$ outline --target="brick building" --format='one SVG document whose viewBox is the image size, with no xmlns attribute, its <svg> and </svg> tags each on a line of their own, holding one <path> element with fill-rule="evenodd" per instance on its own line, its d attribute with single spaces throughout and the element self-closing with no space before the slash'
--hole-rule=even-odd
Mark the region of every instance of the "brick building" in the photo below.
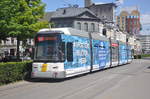
<svg viewBox="0 0 150 99">
<path fill-rule="evenodd" d="M 137 7 L 126 7 L 128 8 L 123 8 L 119 16 L 117 16 L 117 25 L 118 25 L 120 30 L 128 32 L 130 35 L 139 35 L 141 25 L 140 24 L 140 13 Z"/>
</svg>

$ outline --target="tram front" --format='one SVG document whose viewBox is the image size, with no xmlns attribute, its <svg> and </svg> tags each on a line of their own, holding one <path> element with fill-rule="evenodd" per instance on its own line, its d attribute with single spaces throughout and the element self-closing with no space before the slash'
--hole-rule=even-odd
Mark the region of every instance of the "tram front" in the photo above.
<svg viewBox="0 0 150 99">
<path fill-rule="evenodd" d="M 32 70 L 31 77 L 34 78 L 64 78 L 65 76 L 64 66 L 65 56 L 65 45 L 62 41 L 61 37 L 61 33 L 57 32 L 40 32 L 39 34 L 38 32 L 35 38 L 35 43 L 34 60 L 32 66 Z"/>
</svg>

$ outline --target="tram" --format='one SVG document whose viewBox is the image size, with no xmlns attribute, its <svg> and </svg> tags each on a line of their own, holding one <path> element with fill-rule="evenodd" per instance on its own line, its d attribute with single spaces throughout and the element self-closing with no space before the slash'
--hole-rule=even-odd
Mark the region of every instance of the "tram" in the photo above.
<svg viewBox="0 0 150 99">
<path fill-rule="evenodd" d="M 78 30 L 71 28 L 55 28 L 53 29 L 43 29 L 39 31 L 35 37 L 35 45 L 34 58 L 32 66 L 32 70 L 31 77 L 34 78 L 52 78 L 57 79 L 71 77 L 73 76 L 91 72 L 103 69 L 112 67 L 126 64 L 131 62 L 132 61 L 131 46 L 125 43 L 114 40 L 101 36 L 97 33 L 90 33 L 79 30 Z"/>
</svg>

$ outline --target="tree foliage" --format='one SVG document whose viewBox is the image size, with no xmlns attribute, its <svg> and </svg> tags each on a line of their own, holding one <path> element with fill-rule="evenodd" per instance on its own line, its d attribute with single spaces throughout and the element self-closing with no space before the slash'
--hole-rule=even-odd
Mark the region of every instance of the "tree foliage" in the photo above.
<svg viewBox="0 0 150 99">
<path fill-rule="evenodd" d="M 41 28 L 46 27 L 48 26 L 48 22 L 46 22 L 38 21 L 43 17 L 44 13 L 44 9 L 45 5 L 40 1 L 42 0 L 0 0 L 0 34 L 0 39 L 5 39 L 7 37 L 16 37 L 17 39 L 17 57 L 19 61 L 19 52 L 20 40 L 26 40 L 28 38 L 32 38 L 37 31 Z"/>
<path fill-rule="evenodd" d="M 45 5 L 40 1 L 42 0 L 0 0 L 0 30 L 1 28 L 0 35 L 0 39 L 4 39 L 6 37 L 17 37 L 22 40 L 28 38 L 28 37 L 32 37 L 40 28 L 46 27 L 48 23 L 46 22 L 39 21 L 39 19 L 43 17 L 44 13 L 44 7 Z"/>
</svg>

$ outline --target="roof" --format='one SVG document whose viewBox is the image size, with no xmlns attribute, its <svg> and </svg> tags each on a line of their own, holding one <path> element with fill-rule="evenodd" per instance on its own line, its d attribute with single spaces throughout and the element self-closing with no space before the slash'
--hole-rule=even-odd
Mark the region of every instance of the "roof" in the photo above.
<svg viewBox="0 0 150 99">
<path fill-rule="evenodd" d="M 54 33 L 55 32 L 59 33 L 63 33 L 67 35 L 72 35 L 76 36 L 87 37 L 88 38 L 89 37 L 88 32 L 82 31 L 83 30 L 79 30 L 72 28 L 52 28 L 50 29 L 41 29 L 38 33 L 38 34 L 42 34 L 47 33 L 45 34 L 50 33 Z"/>
<path fill-rule="evenodd" d="M 41 21 L 45 20 L 43 21 L 49 21 L 53 18 L 67 18 L 70 17 L 68 18 L 72 17 L 76 17 L 86 12 L 90 13 L 91 15 L 97 19 L 99 18 L 90 10 L 86 8 L 82 8 L 72 7 L 67 7 L 65 8 L 60 8 L 55 11 L 51 12 L 46 12 L 46 13 L 42 19 L 39 20 Z"/>
<path fill-rule="evenodd" d="M 95 3 L 92 5 L 88 7 L 98 6 L 102 6 L 102 7 L 107 5 L 108 6 L 112 6 L 117 7 L 115 3 Z"/>
<path fill-rule="evenodd" d="M 42 29 L 37 33 L 39 34 L 43 34 L 54 33 L 58 32 L 56 33 L 63 33 L 67 35 L 71 35 L 83 37 L 89 38 L 89 33 L 81 30 L 79 30 L 72 28 L 53 28 L 51 29 Z M 92 33 L 91 35 L 93 39 L 97 40 L 108 41 L 109 39 L 100 35 L 99 33 Z"/>
<path fill-rule="evenodd" d="M 42 20 L 46 21 L 50 21 L 51 18 L 54 13 L 55 12 L 46 12 L 43 18 L 39 20 L 44 21 Z"/>
<path fill-rule="evenodd" d="M 88 12 L 96 18 L 97 18 L 95 14 L 93 12 L 86 8 L 81 8 L 73 7 L 69 7 L 67 8 L 63 8 L 57 9 L 53 15 L 52 14 L 52 18 L 63 18 L 72 17 L 76 17 L 84 13 L 84 12 Z"/>
<path fill-rule="evenodd" d="M 109 41 L 109 39 L 103 36 L 102 37 L 100 33 L 93 33 L 91 34 L 92 38 L 92 39 L 97 40 L 105 41 Z"/>
</svg>

